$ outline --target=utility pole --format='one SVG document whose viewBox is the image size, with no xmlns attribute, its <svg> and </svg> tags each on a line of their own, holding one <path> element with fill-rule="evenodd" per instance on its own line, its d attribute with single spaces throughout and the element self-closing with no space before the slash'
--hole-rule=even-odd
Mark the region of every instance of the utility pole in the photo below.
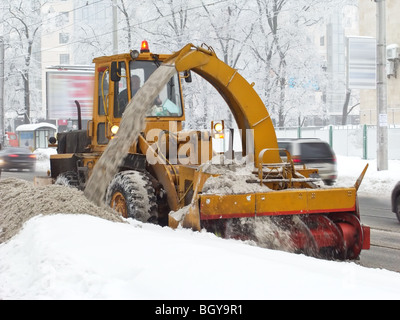
<svg viewBox="0 0 400 320">
<path fill-rule="evenodd" d="M 113 54 L 118 54 L 118 23 L 117 18 L 118 20 L 117 9 L 117 0 L 113 0 Z"/>
<path fill-rule="evenodd" d="M 386 68 L 386 0 L 375 0 L 377 7 L 377 82 L 377 171 L 388 170 L 388 136 L 387 91 Z"/>
<path fill-rule="evenodd" d="M 4 108 L 4 40 L 3 36 L 0 35 L 0 147 L 4 147 L 5 137 L 5 133 Z"/>
</svg>

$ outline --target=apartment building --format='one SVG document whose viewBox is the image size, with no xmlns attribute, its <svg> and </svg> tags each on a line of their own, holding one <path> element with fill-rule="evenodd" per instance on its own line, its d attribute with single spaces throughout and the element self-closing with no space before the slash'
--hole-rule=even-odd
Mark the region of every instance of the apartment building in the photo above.
<svg viewBox="0 0 400 320">
<path fill-rule="evenodd" d="M 321 95 L 320 102 L 325 104 L 329 119 L 324 121 L 317 116 L 307 121 L 307 125 L 324 125 L 329 124 L 338 125 L 342 124 L 342 118 L 343 108 L 346 98 L 347 89 L 346 82 L 346 53 L 347 37 L 354 36 L 358 36 L 359 32 L 358 21 L 358 6 L 350 5 L 343 8 L 338 8 L 331 13 L 323 28 L 314 28 L 311 33 L 313 34 L 313 41 L 316 46 L 323 61 L 322 67 L 326 74 L 328 82 L 322 86 L 316 96 L 316 100 Z M 359 116 L 358 109 L 354 109 L 347 118 L 347 124 L 359 124 Z M 351 96 L 349 104 L 349 108 L 358 101 L 358 92 L 354 91 Z"/>
<path fill-rule="evenodd" d="M 73 0 L 59 0 L 61 1 L 48 2 L 42 9 L 42 14 L 45 18 L 43 24 L 41 40 L 41 54 L 42 76 L 42 113 L 46 114 L 47 99 L 46 94 L 46 69 L 51 66 L 74 64 L 73 58 L 72 49 L 69 43 L 74 30 L 73 18 L 74 6 Z"/>
<path fill-rule="evenodd" d="M 95 30 L 99 32 L 99 25 L 105 29 L 111 18 L 108 10 L 112 3 L 107 1 L 85 0 L 59 0 L 49 2 L 42 8 L 42 12 L 44 19 L 41 40 L 42 89 L 42 113 L 49 116 L 47 84 L 46 73 L 50 67 L 58 66 L 73 70 L 87 70 L 87 66 L 91 65 L 93 56 L 93 52 L 88 52 L 87 47 L 90 47 L 90 42 L 101 41 L 105 41 L 104 37 L 99 40 L 93 36 Z M 89 44 L 82 45 L 82 42 L 86 37 Z M 64 123 L 68 119 L 56 119 Z M 51 120 L 55 120 L 53 115 L 50 111 L 51 116 Z M 60 108 L 65 101 L 60 101 Z M 84 30 L 83 26 L 87 27 L 89 30 Z M 92 30 L 92 34 L 87 33 Z"/>
<path fill-rule="evenodd" d="M 358 36 L 358 11 L 356 6 L 348 6 L 335 10 L 332 14 L 326 26 L 326 69 L 329 81 L 326 90 L 326 99 L 329 115 L 329 124 L 338 125 L 342 124 L 343 107 L 345 103 L 347 91 L 346 76 L 346 53 L 347 37 Z M 357 124 L 359 121 L 359 116 L 357 111 L 350 113 L 347 118 L 347 124 Z M 352 92 L 351 98 L 349 104 L 350 109 L 357 99 L 357 92 Z"/>
</svg>

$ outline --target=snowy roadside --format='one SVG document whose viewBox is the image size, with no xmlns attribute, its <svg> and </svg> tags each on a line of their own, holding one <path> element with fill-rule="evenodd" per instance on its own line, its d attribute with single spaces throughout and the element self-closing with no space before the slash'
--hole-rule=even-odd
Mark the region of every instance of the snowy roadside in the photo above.
<svg viewBox="0 0 400 320">
<path fill-rule="evenodd" d="M 355 157 L 351 157 L 337 156 L 338 172 L 338 179 L 335 186 L 350 186 L 354 184 L 366 165 L 369 164 L 367 171 L 359 190 L 359 195 L 368 195 L 382 197 L 390 197 L 392 190 L 396 183 L 400 181 L 400 160 L 389 160 L 389 166 L 388 170 L 382 171 L 377 171 L 377 165 L 376 160 L 365 160 Z"/>
<path fill-rule="evenodd" d="M 51 215 L 37 215 L 28 220 L 21 231 L 7 242 L 0 244 L 0 299 L 183 299 L 371 299 L 400 299 L 400 274 L 386 270 L 366 268 L 351 262 L 326 261 L 294 254 L 255 247 L 239 241 L 221 239 L 212 234 L 183 229 L 173 230 L 128 219 L 128 223 L 118 223 L 85 214 L 76 215 L 66 214 Z M 399 178 L 400 161 L 390 161 L 389 172 L 376 172 L 374 161 L 369 161 L 370 166 L 362 185 L 360 192 L 386 197 Z M 338 157 L 339 178 L 337 186 L 352 186 L 364 167 L 365 161 L 356 158 Z M 41 160 L 39 165 L 45 167 L 47 161 Z"/>
<path fill-rule="evenodd" d="M 238 241 L 221 239 L 210 233 L 171 229 L 132 221 L 128 224 L 117 223 L 86 215 L 39 216 L 30 220 L 20 234 L 6 244 L 0 245 L 0 298 L 5 299 L 140 299 L 170 300 L 213 299 L 365 299 L 400 299 L 400 274 L 386 270 L 365 268 L 350 262 L 339 262 L 320 260 L 304 256 L 250 246 Z"/>
</svg>

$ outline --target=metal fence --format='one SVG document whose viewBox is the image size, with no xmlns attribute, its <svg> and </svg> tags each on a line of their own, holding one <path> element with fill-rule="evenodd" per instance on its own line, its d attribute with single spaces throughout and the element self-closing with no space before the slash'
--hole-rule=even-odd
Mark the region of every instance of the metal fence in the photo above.
<svg viewBox="0 0 400 320">
<path fill-rule="evenodd" d="M 377 145 L 377 133 L 376 126 L 368 125 L 360 125 L 356 126 L 338 126 L 316 127 L 282 128 L 276 128 L 276 133 L 278 138 L 319 138 L 329 143 L 332 147 L 337 155 L 360 157 L 364 159 L 376 159 Z M 400 160 L 400 126 L 388 126 L 388 159 L 393 160 Z"/>
</svg>

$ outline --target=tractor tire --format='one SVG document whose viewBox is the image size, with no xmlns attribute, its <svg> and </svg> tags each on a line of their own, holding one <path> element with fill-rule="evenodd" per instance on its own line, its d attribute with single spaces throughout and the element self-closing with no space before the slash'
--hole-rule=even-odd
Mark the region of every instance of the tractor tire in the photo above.
<svg viewBox="0 0 400 320">
<path fill-rule="evenodd" d="M 55 182 L 56 185 L 60 185 L 77 188 L 79 189 L 79 181 L 77 172 L 73 171 L 65 171 L 67 172 L 60 173 L 57 177 L 56 181 Z"/>
<path fill-rule="evenodd" d="M 400 222 L 400 195 L 398 195 L 396 199 L 396 208 L 395 210 L 396 216 L 399 222 Z"/>
<path fill-rule="evenodd" d="M 157 205 L 155 191 L 147 174 L 143 172 L 132 170 L 117 173 L 107 188 L 106 197 L 106 203 L 125 218 L 132 218 L 144 222 L 157 223 L 158 214 L 157 211 Z"/>
</svg>

